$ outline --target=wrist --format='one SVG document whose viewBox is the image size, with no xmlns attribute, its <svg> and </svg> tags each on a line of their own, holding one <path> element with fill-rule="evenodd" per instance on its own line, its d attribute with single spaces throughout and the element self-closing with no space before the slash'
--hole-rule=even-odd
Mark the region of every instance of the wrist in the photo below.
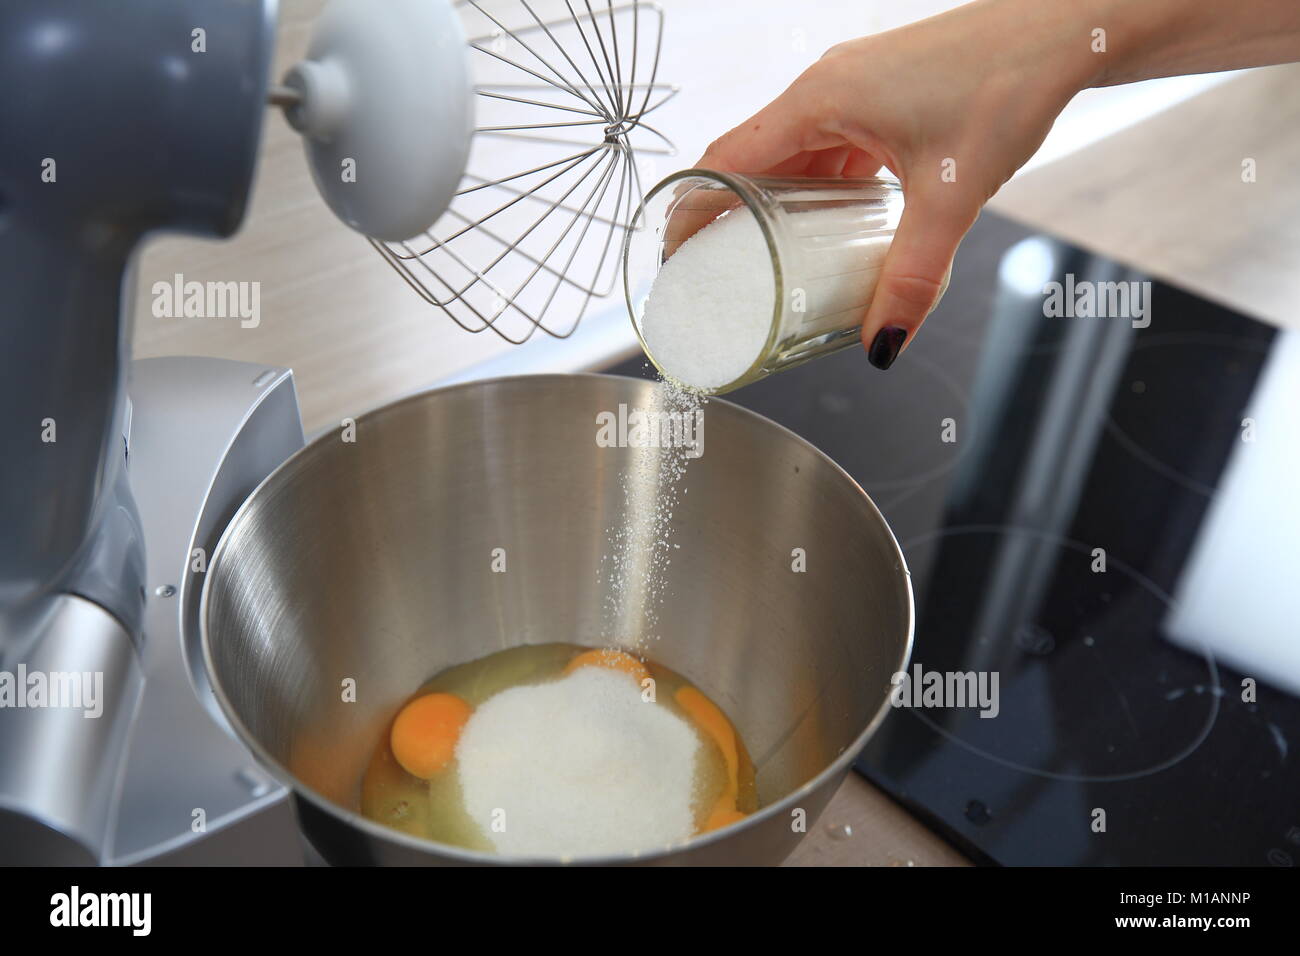
<svg viewBox="0 0 1300 956">
<path fill-rule="evenodd" d="M 1144 66 L 1150 67 L 1150 61 L 1158 60 L 1164 47 L 1174 38 L 1175 31 L 1170 28 L 1166 0 L 1079 0 L 1068 4 L 1077 29 L 1087 38 L 1089 63 L 1082 88 L 1115 86 L 1144 78 Z"/>
<path fill-rule="evenodd" d="M 1104 84 L 1109 63 L 1106 54 L 1097 52 L 1093 31 L 1099 27 L 1104 11 L 1097 9 L 1109 4 L 1109 0 L 978 0 L 972 6 L 982 8 L 989 30 L 1006 39 L 999 55 L 1010 56 L 1010 67 L 1026 89 L 1038 91 L 1062 105 L 1083 89 Z"/>
</svg>

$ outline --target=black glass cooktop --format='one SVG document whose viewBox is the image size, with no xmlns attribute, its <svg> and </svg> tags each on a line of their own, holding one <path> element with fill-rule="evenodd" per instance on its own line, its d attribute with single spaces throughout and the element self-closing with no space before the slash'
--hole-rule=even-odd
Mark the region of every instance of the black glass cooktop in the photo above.
<svg viewBox="0 0 1300 956">
<path fill-rule="evenodd" d="M 1300 859 L 1300 347 L 1300 334 L 1282 332 L 1073 246 L 986 213 L 960 248 L 949 292 L 912 346 L 887 373 L 875 370 L 857 350 L 816 361 L 727 396 L 799 432 L 841 464 L 870 494 L 893 527 L 912 571 L 917 609 L 913 667 L 942 676 L 997 677 L 996 716 L 988 706 L 921 706 L 894 710 L 858 761 L 858 769 L 978 860 L 1010 864 L 1290 865 Z M 641 358 L 614 371 L 648 375 Z"/>
</svg>

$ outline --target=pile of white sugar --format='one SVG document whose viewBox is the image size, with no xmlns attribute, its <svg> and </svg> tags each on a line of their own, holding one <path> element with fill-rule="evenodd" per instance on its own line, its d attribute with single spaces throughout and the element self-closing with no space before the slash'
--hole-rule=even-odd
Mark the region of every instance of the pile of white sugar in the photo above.
<svg viewBox="0 0 1300 956">
<path fill-rule="evenodd" d="M 759 224 L 748 205 L 729 210 L 694 234 L 673 252 L 658 271 L 643 307 L 640 326 L 647 352 L 665 375 L 690 389 L 708 393 L 730 384 L 746 373 L 763 354 L 773 322 L 776 294 L 772 257 Z M 785 238 L 781 263 L 785 293 L 792 298 L 782 320 L 798 328 L 782 327 L 781 336 L 814 337 L 860 325 L 874 293 L 891 243 L 898 210 L 884 211 L 830 203 L 786 215 L 782 221 Z"/>
<path fill-rule="evenodd" d="M 682 384 L 705 392 L 720 388 L 743 375 L 761 354 L 771 327 L 776 292 L 770 254 L 761 228 L 747 205 L 730 210 L 689 238 L 662 264 L 645 303 L 640 328 L 650 354 L 662 371 Z"/>
<path fill-rule="evenodd" d="M 658 849 L 687 841 L 694 832 L 693 795 L 699 738 L 688 723 L 659 704 L 643 701 L 638 683 L 626 673 L 600 667 L 584 667 L 557 681 L 505 690 L 480 705 L 465 725 L 456 750 L 464 807 L 501 854 L 568 858 Z"/>
</svg>

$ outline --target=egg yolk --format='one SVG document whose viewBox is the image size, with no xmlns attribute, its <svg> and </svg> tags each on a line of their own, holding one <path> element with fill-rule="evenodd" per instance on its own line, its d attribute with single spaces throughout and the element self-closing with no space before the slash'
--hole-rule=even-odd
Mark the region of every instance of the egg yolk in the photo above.
<svg viewBox="0 0 1300 956">
<path fill-rule="evenodd" d="M 675 695 L 677 703 L 718 746 L 723 756 L 727 777 L 723 790 L 706 819 L 701 832 L 709 832 L 746 818 L 746 814 L 738 810 L 737 803 L 739 792 L 739 756 L 734 729 L 721 710 L 701 692 L 693 687 L 687 686 L 679 689 Z"/>
<path fill-rule="evenodd" d="M 446 693 L 431 693 L 414 699 L 404 706 L 395 719 L 390 734 L 390 744 L 393 755 L 401 767 L 417 778 L 429 779 L 443 769 L 453 758 L 458 738 L 471 713 L 471 707 L 460 697 Z"/>
<path fill-rule="evenodd" d="M 648 669 L 633 657 L 623 652 L 611 649 L 595 649 L 578 654 L 566 666 L 564 673 L 568 675 L 581 668 L 591 666 L 602 667 L 626 673 L 633 677 L 639 685 L 650 676 Z"/>
</svg>

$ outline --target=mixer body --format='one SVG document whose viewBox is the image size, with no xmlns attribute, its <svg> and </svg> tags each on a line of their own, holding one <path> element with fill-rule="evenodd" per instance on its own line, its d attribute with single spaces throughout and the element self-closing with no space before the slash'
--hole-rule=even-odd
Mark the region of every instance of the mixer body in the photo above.
<svg viewBox="0 0 1300 956">
<path fill-rule="evenodd" d="M 677 91 L 656 78 L 662 17 L 643 1 L 541 21 L 532 10 L 514 29 L 475 6 L 483 22 L 468 40 L 451 0 L 386 0 L 382 17 L 365 0 L 331 0 L 321 15 L 307 56 L 269 96 L 276 0 L 3 0 L 0 11 L 0 269 L 4 300 L 0 326 L 0 400 L 10 419 L 0 436 L 0 864 L 203 862 L 205 834 L 271 822 L 250 844 L 257 862 L 288 862 L 302 851 L 265 837 L 289 810 L 286 789 L 264 775 L 217 705 L 196 637 L 205 575 L 189 558 L 212 553 L 225 526 L 261 480 L 303 444 L 291 371 L 212 359 L 147 359 L 130 366 L 135 257 L 142 242 L 159 231 L 222 238 L 239 228 L 250 193 L 265 103 L 276 102 L 302 134 L 316 185 L 339 218 L 365 235 L 413 286 L 435 305 L 466 304 L 466 290 L 490 293 L 464 327 L 522 342 L 539 329 L 563 338 L 574 328 L 547 329 L 540 320 L 561 285 L 578 297 L 556 309 L 576 319 L 603 287 L 599 268 L 632 208 L 635 167 L 627 132 Z M 462 192 L 487 205 L 452 214 L 453 222 L 487 226 L 490 243 L 514 251 L 525 276 L 566 279 L 538 292 L 541 306 L 507 296 L 483 274 L 497 264 L 455 268 L 455 296 L 431 296 L 384 244 L 428 231 Z M 533 68 L 533 42 L 565 32 L 596 61 L 587 30 L 618 60 L 617 36 L 632 38 L 625 84 L 561 78 L 560 102 L 546 99 L 556 83 Z M 575 180 L 560 180 L 554 161 L 476 175 L 466 171 L 471 138 L 479 133 L 562 149 Z M 597 223 L 597 269 L 581 282 L 560 275 L 577 256 L 536 224 L 559 208 L 578 237 Z M 304 807 L 299 822 L 329 854 L 354 834 Z M 572 164 L 572 102 L 592 106 L 594 140 Z M 779 858 L 787 828 L 770 820 L 751 841 L 752 858 Z M 543 117 L 476 118 L 475 94 L 499 108 L 540 110 Z M 476 89 L 466 59 L 471 49 L 503 68 Z M 564 200 L 596 169 L 602 186 L 577 207 Z M 403 861 L 407 850 L 378 842 L 366 862 Z M 508 304 L 525 324 L 517 337 L 496 324 Z M 498 205 L 523 217 L 503 244 Z M 828 777 L 803 795 L 805 809 L 819 808 Z M 522 66 L 501 55 L 509 40 L 526 53 Z M 539 254 L 522 241 L 535 234 L 549 246 Z M 563 195 L 543 195 L 538 175 Z"/>
<path fill-rule="evenodd" d="M 0 349 L 6 363 L 0 393 L 11 424 L 0 433 L 0 669 L 9 676 L 82 674 L 104 687 L 100 717 L 41 702 L 26 710 L 9 700 L 0 712 L 0 834 L 6 862 L 72 862 L 102 858 L 125 737 L 139 701 L 145 558 L 140 522 L 128 481 L 126 371 L 130 350 L 131 260 L 141 240 L 157 230 L 226 237 L 241 223 L 252 179 L 274 39 L 274 0 L 125 0 L 109 4 L 59 0 L 7 0 L 0 13 L 0 156 L 0 285 L 5 293 Z"/>
</svg>

